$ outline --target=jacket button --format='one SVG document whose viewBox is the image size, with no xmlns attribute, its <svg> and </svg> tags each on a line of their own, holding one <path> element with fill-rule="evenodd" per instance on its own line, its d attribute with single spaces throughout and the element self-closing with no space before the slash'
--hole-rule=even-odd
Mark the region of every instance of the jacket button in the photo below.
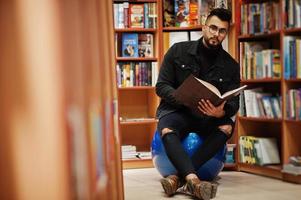
<svg viewBox="0 0 301 200">
<path fill-rule="evenodd" d="M 184 64 L 180 67 L 184 68 L 186 66 Z"/>
<path fill-rule="evenodd" d="M 219 82 L 222 82 L 224 80 L 221 78 L 220 77 Z"/>
</svg>

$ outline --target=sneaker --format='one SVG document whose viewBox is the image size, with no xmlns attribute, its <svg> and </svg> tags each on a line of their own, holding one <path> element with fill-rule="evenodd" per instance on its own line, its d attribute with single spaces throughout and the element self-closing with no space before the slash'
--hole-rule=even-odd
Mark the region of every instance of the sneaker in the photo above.
<svg viewBox="0 0 301 200">
<path fill-rule="evenodd" d="M 164 190 L 167 195 L 167 196 L 171 196 L 175 194 L 176 193 L 178 188 L 182 186 L 181 185 L 179 177 L 175 175 L 170 175 L 165 178 L 162 178 L 160 181 L 161 184 Z"/>
<path fill-rule="evenodd" d="M 206 181 L 201 181 L 197 178 L 195 178 L 187 181 L 187 188 L 189 192 L 199 199 L 206 200 L 208 200 L 213 196 L 217 194 L 212 194 L 212 192 L 213 188 L 211 183 Z"/>
</svg>

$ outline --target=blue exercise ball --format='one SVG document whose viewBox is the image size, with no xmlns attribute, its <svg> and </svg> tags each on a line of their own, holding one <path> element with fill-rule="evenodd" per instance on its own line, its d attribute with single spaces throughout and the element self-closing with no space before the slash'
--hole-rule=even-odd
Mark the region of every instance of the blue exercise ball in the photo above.
<svg viewBox="0 0 301 200">
<path fill-rule="evenodd" d="M 165 149 L 160 136 L 159 132 L 156 131 L 153 138 L 152 143 L 152 148 L 151 150 L 153 163 L 155 167 L 163 177 L 173 174 L 177 174 L 177 171 L 173 165 L 170 161 L 166 154 Z M 209 160 L 197 170 L 197 174 L 199 178 L 203 180 L 212 181 L 219 173 L 223 169 L 225 160 L 226 148 L 226 144 L 214 157 Z M 195 133 L 189 133 L 186 138 L 182 139 L 182 144 L 185 150 L 188 154 L 191 157 L 198 148 L 202 145 L 203 141 L 202 137 Z"/>
</svg>

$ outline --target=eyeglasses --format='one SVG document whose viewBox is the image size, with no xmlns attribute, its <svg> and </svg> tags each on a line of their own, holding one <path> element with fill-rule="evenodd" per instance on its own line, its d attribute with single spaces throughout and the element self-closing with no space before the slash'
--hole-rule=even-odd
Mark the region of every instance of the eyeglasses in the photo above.
<svg viewBox="0 0 301 200">
<path fill-rule="evenodd" d="M 226 28 L 219 28 L 215 25 L 205 25 L 209 27 L 209 32 L 213 34 L 216 34 L 217 33 L 222 36 L 225 36 L 227 33 L 228 32 Z"/>
</svg>

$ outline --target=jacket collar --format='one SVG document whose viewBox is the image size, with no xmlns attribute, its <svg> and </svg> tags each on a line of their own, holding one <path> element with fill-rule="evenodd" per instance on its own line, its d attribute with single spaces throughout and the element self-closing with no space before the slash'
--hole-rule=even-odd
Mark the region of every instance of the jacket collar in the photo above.
<svg viewBox="0 0 301 200">
<path fill-rule="evenodd" d="M 199 56 L 198 50 L 200 47 L 201 43 L 203 39 L 203 37 L 202 36 L 199 40 L 195 41 L 192 42 L 192 44 L 187 51 L 188 51 L 188 53 L 192 55 L 198 57 L 196 58 L 200 59 L 200 54 Z M 214 66 L 225 67 L 225 62 L 224 55 L 225 53 L 222 47 L 220 48 L 222 49 L 220 49 L 215 62 L 213 65 Z"/>
</svg>

